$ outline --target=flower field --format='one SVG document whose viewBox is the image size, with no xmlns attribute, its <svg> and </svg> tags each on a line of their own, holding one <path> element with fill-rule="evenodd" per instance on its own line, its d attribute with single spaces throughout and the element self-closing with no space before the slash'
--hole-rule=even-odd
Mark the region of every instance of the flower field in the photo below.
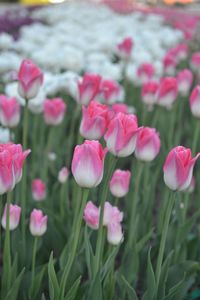
<svg viewBox="0 0 200 300">
<path fill-rule="evenodd" d="M 200 146 L 200 16 L 174 9 L 133 8 L 129 11 L 123 11 L 111 2 L 104 4 L 74 1 L 66 4 L 36 8 L 18 8 L 0 14 L 0 198 L 1 227 L 0 232 L 0 299 L 11 300 L 200 300 L 200 187 L 199 164 Z"/>
</svg>

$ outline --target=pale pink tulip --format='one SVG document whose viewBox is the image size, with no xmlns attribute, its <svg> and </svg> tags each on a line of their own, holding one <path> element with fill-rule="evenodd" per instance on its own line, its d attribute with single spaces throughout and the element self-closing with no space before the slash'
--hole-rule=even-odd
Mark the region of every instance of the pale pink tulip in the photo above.
<svg viewBox="0 0 200 300">
<path fill-rule="evenodd" d="M 191 111 L 193 115 L 194 116 L 198 118 L 200 118 L 200 85 L 199 85 L 195 87 L 192 92 L 190 98 L 189 102 Z"/>
<path fill-rule="evenodd" d="M 47 229 L 47 221 L 48 217 L 44 215 L 42 211 L 37 209 L 35 209 L 31 212 L 29 226 L 30 231 L 33 236 L 43 236 Z"/>
<path fill-rule="evenodd" d="M 191 87 L 193 79 L 193 75 L 191 71 L 187 69 L 183 69 L 185 70 L 182 70 L 178 73 L 177 78 L 178 89 L 179 93 L 183 96 L 187 96 Z"/>
<path fill-rule="evenodd" d="M 165 107 L 168 109 L 170 109 L 175 100 L 176 100 L 177 94 L 178 89 L 177 82 L 176 78 L 172 77 L 164 77 L 166 78 L 162 78 L 160 83 L 159 86 L 157 94 L 157 104 L 161 106 Z"/>
<path fill-rule="evenodd" d="M 123 219 L 123 214 L 116 206 L 112 206 L 109 202 L 105 202 L 104 208 L 103 223 L 104 226 L 108 226 L 108 224 L 112 222 L 117 223 L 121 223 Z"/>
<path fill-rule="evenodd" d="M 157 82 L 153 81 L 149 81 L 145 83 L 142 88 L 142 102 L 146 104 L 149 108 L 152 108 L 155 103 L 156 103 L 157 99 L 157 93 L 159 85 Z"/>
<path fill-rule="evenodd" d="M 58 181 L 62 184 L 64 184 L 67 180 L 69 176 L 69 171 L 67 167 L 62 167 L 60 171 L 59 172 L 58 177 Z"/>
<path fill-rule="evenodd" d="M 116 81 L 112 80 L 102 80 L 100 87 L 99 93 L 96 98 L 98 101 L 111 105 L 116 102 L 120 100 L 121 100 L 123 92 L 121 87 Z"/>
<path fill-rule="evenodd" d="M 113 174 L 109 184 L 110 190 L 113 196 L 117 197 L 118 198 L 123 197 L 128 193 L 129 189 L 130 180 L 131 176 L 131 172 L 129 171 L 125 171 L 118 169 Z"/>
<path fill-rule="evenodd" d="M 21 208 L 17 205 L 14 205 L 10 204 L 9 207 L 9 230 L 13 230 L 16 229 L 19 224 L 21 212 Z M 7 205 L 6 203 L 4 210 L 4 211 L 1 222 L 3 228 L 6 229 L 6 221 L 7 209 Z"/>
<path fill-rule="evenodd" d="M 85 209 L 84 210 L 84 217 L 83 217 L 87 225 L 91 228 L 95 230 L 99 228 L 99 222 L 100 212 L 99 208 L 94 205 L 90 200 L 86 205 Z"/>
<path fill-rule="evenodd" d="M 4 95 L 0 95 L 0 121 L 3 126 L 10 127 L 14 127 L 18 125 L 20 120 L 20 106 L 15 97 L 9 99 L 9 98 Z"/>
<path fill-rule="evenodd" d="M 46 123 L 46 124 L 51 125 L 55 125 L 53 126 L 59 125 L 63 121 L 66 109 L 66 105 L 64 101 L 60 98 L 56 98 L 52 99 L 46 99 L 44 102 L 44 107 L 43 105 L 44 111 L 44 119 Z"/>
<path fill-rule="evenodd" d="M 78 91 L 79 93 L 77 101 L 82 105 L 83 105 L 87 106 L 95 97 L 99 92 L 101 80 L 101 76 L 93 74 L 84 74 L 84 75 L 81 81 L 78 82 Z"/>
<path fill-rule="evenodd" d="M 123 243 L 123 236 L 122 227 L 120 223 L 114 222 L 112 222 L 108 224 L 107 229 L 107 239 L 109 243 L 116 246 L 117 245 L 121 243 L 122 241 Z"/>
<path fill-rule="evenodd" d="M 41 201 L 45 199 L 46 195 L 46 186 L 44 182 L 42 182 L 42 180 L 38 178 L 36 179 L 34 179 L 32 183 L 32 196 L 35 201 Z"/>
</svg>

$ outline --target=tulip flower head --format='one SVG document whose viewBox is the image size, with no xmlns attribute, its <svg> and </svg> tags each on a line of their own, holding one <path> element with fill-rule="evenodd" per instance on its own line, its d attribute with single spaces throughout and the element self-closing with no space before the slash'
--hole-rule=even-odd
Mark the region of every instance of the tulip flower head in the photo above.
<svg viewBox="0 0 200 300">
<path fill-rule="evenodd" d="M 122 42 L 117 45 L 117 52 L 118 54 L 122 59 L 129 60 L 129 58 L 130 58 L 133 46 L 133 41 L 131 37 L 126 37 L 128 38 L 125 38 Z"/>
<path fill-rule="evenodd" d="M 78 82 L 78 97 L 77 101 L 82 105 L 87 106 L 95 97 L 99 92 L 101 80 L 101 76 L 93 74 L 85 74 L 82 79 L 82 80 Z"/>
<path fill-rule="evenodd" d="M 159 86 L 157 94 L 157 104 L 166 108 L 169 109 L 171 108 L 174 101 L 176 100 L 177 94 L 178 89 L 177 82 L 176 78 L 170 77 L 165 77 L 167 78 L 163 78 L 160 83 Z"/>
<path fill-rule="evenodd" d="M 116 246 L 117 245 L 121 243 L 122 241 L 123 243 L 123 236 L 122 227 L 120 223 L 114 222 L 112 222 L 108 224 L 107 229 L 107 239 L 109 243 Z"/>
<path fill-rule="evenodd" d="M 137 73 L 140 83 L 143 84 L 147 82 L 152 79 L 153 75 L 154 77 L 155 70 L 153 65 L 148 63 L 145 63 L 143 64 L 138 68 Z"/>
<path fill-rule="evenodd" d="M 94 205 L 90 200 L 86 205 L 85 209 L 84 210 L 84 217 L 83 217 L 87 225 L 91 228 L 95 230 L 97 230 L 99 227 L 99 222 L 100 212 L 99 208 Z"/>
<path fill-rule="evenodd" d="M 55 98 L 53 99 L 46 99 L 44 102 L 44 107 L 43 105 L 44 113 L 44 119 L 46 123 L 46 124 L 55 126 L 61 124 L 64 118 L 64 116 L 66 109 L 66 105 L 64 101 L 60 98 Z"/>
<path fill-rule="evenodd" d="M 32 235 L 35 236 L 43 236 L 47 229 L 47 221 L 48 217 L 44 215 L 42 211 L 37 209 L 35 209 L 31 212 L 30 219 L 29 228 Z"/>
<path fill-rule="evenodd" d="M 62 167 L 60 171 L 59 172 L 58 177 L 58 181 L 62 184 L 64 184 L 67 180 L 69 176 L 69 171 L 67 167 Z"/>
<path fill-rule="evenodd" d="M 9 207 L 9 230 L 13 230 L 16 229 L 19 224 L 21 212 L 21 208 L 17 205 L 14 205 L 10 204 Z M 6 223 L 7 209 L 7 205 L 6 203 L 4 210 L 4 211 L 1 222 L 3 228 L 6 229 Z"/>
<path fill-rule="evenodd" d="M 172 190 L 176 191 L 174 190 L 182 191 L 187 190 L 191 183 L 191 182 L 193 175 L 193 169 L 196 162 L 200 154 L 199 152 L 193 159 L 192 156 L 191 150 L 182 146 L 177 146 L 170 151 L 165 161 L 164 168 L 163 166 L 164 178 L 165 184 Z"/>
<path fill-rule="evenodd" d="M 15 97 L 8 99 L 5 95 L 0 95 L 0 121 L 3 126 L 10 127 L 15 127 L 19 124 L 20 118 L 20 105 Z"/>
<path fill-rule="evenodd" d="M 36 179 L 34 179 L 32 183 L 32 195 L 34 200 L 37 201 L 41 201 L 45 199 L 46 195 L 46 186 L 44 182 L 42 182 L 42 180 L 38 178 Z"/>
<path fill-rule="evenodd" d="M 108 226 L 108 224 L 112 222 L 117 223 L 121 223 L 123 219 L 123 214 L 116 206 L 112 206 L 109 202 L 105 202 L 104 208 L 103 223 L 104 226 Z"/>
<path fill-rule="evenodd" d="M 129 187 L 131 175 L 130 171 L 125 171 L 117 169 L 113 174 L 109 184 L 110 190 L 113 196 L 117 197 L 118 198 L 123 197 L 128 193 L 129 189 Z"/>
<path fill-rule="evenodd" d="M 187 96 L 191 87 L 193 79 L 193 75 L 191 71 L 187 69 L 183 69 L 185 70 L 180 71 L 177 76 L 177 80 L 178 88 L 179 93 L 183 96 Z"/>
<path fill-rule="evenodd" d="M 123 96 L 123 92 L 122 88 L 116 81 L 112 80 L 102 80 L 100 87 L 99 93 L 96 98 L 99 102 L 103 102 L 103 103 L 111 105 L 116 102 L 121 100 Z"/>
<path fill-rule="evenodd" d="M 43 75 L 41 71 L 32 61 L 26 59 L 22 61 L 18 74 L 18 91 L 20 96 L 24 99 L 28 100 L 36 97 L 43 82 Z"/>
<path fill-rule="evenodd" d="M 149 109 L 151 109 L 156 102 L 157 100 L 157 93 L 159 85 L 157 82 L 153 81 L 149 81 L 145 83 L 142 88 L 142 98 L 141 98 L 143 103 L 146 104 Z"/>
<path fill-rule="evenodd" d="M 200 52 L 197 52 L 193 54 L 191 60 L 191 66 L 193 70 L 199 74 L 200 74 Z"/>
<path fill-rule="evenodd" d="M 191 111 L 194 117 L 200 118 L 200 85 L 199 85 L 195 87 L 192 92 L 190 98 L 189 102 Z"/>
</svg>

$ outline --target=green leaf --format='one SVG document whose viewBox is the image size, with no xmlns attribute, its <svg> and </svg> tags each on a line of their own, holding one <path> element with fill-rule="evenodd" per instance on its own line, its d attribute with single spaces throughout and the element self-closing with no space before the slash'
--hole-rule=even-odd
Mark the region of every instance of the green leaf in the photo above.
<svg viewBox="0 0 200 300">
<path fill-rule="evenodd" d="M 18 254 L 16 253 L 13 264 L 12 263 L 11 274 L 11 282 L 14 282 L 17 276 L 17 272 L 18 262 Z"/>
<path fill-rule="evenodd" d="M 59 286 L 57 278 L 54 267 L 53 258 L 53 252 L 51 252 L 51 253 L 48 265 L 48 273 L 49 283 L 49 287 L 50 299 L 55 300 L 53 299 L 58 299 L 59 295 Z"/>
<path fill-rule="evenodd" d="M 165 293 L 167 280 L 169 271 L 169 267 L 171 263 L 174 251 L 171 251 L 166 258 L 163 264 L 161 271 L 160 279 L 160 283 L 158 289 L 157 298 L 159 299 L 161 299 L 167 294 Z"/>
<path fill-rule="evenodd" d="M 120 247 L 120 245 L 116 246 L 118 247 L 114 247 L 114 248 L 109 256 L 106 261 L 103 267 L 102 268 L 101 272 L 101 276 L 102 282 L 103 280 L 107 274 L 108 271 L 110 271 L 110 269 L 114 263 L 114 261 Z"/>
<path fill-rule="evenodd" d="M 163 300 L 172 300 L 173 298 L 176 299 L 176 295 L 181 291 L 185 284 L 185 275 L 184 278 L 174 286 L 170 289 L 168 295 L 165 297 L 161 299 Z"/>
<path fill-rule="evenodd" d="M 35 277 L 32 283 L 31 290 L 30 288 L 29 298 L 32 300 L 34 300 L 36 297 L 38 293 L 40 288 L 41 288 L 41 283 L 46 270 L 47 265 L 46 267 L 46 265 L 42 267 L 40 271 Z"/>
<path fill-rule="evenodd" d="M 151 237 L 153 233 L 154 229 L 155 228 L 151 228 L 149 232 L 140 239 L 136 244 L 136 250 L 138 253 L 142 250 L 144 246 Z"/>
<path fill-rule="evenodd" d="M 5 299 L 3 300 L 17 300 L 17 296 L 18 296 L 19 289 L 22 279 L 22 278 L 24 274 L 25 268 L 20 272 L 20 273 L 14 282 L 11 289 L 9 291 Z"/>
<path fill-rule="evenodd" d="M 156 284 L 155 277 L 151 261 L 151 257 L 150 255 L 151 249 L 149 249 L 148 256 L 147 273 L 147 289 L 143 297 L 142 296 L 142 300 L 153 300 L 155 295 L 156 288 Z"/>
<path fill-rule="evenodd" d="M 77 292 L 78 289 L 80 284 L 81 279 L 81 275 L 74 283 L 69 291 L 65 297 L 64 300 L 74 300 L 76 296 Z"/>
<path fill-rule="evenodd" d="M 128 295 L 128 299 L 131 300 L 138 300 L 137 294 L 136 293 L 133 287 L 131 287 L 131 286 L 127 280 L 126 280 L 124 276 L 121 276 L 121 279 L 124 284 L 126 291 Z"/>
<path fill-rule="evenodd" d="M 86 260 L 89 276 L 90 279 L 92 275 L 92 268 L 94 257 L 93 251 L 92 248 L 90 241 L 90 239 L 88 234 L 88 230 L 87 226 L 85 226 L 84 235 L 84 243 L 86 256 Z"/>
<path fill-rule="evenodd" d="M 103 300 L 102 291 L 102 285 L 100 275 L 100 273 L 97 273 L 97 274 L 93 280 L 92 281 L 90 285 L 90 286 L 87 297 L 85 298 L 88 299 Z"/>
</svg>

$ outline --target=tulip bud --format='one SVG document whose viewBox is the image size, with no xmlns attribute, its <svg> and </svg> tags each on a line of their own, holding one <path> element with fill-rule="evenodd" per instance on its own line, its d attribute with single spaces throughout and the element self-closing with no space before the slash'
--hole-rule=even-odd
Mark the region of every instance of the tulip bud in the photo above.
<svg viewBox="0 0 200 300">
<path fill-rule="evenodd" d="M 177 82 L 176 78 L 170 77 L 166 77 L 161 80 L 158 90 L 157 97 L 157 104 L 161 106 L 165 107 L 169 109 L 171 108 L 174 101 L 176 100 L 178 87 L 177 86 Z"/>
<path fill-rule="evenodd" d="M 199 152 L 193 159 L 192 157 L 191 150 L 182 146 L 177 146 L 170 151 L 167 157 L 163 168 L 164 174 L 164 179 L 165 183 L 170 189 L 175 190 L 182 191 L 187 189 L 190 185 L 192 179 L 194 166 L 200 154 Z"/>
<path fill-rule="evenodd" d="M 139 129 L 138 130 L 137 118 L 135 115 L 129 114 L 118 113 L 110 122 L 108 128 L 108 129 L 104 137 L 105 140 L 109 151 L 115 155 L 120 157 L 124 157 L 128 156 L 134 152 L 136 144 L 136 140 Z"/>
<path fill-rule="evenodd" d="M 142 102 L 144 103 L 150 108 L 156 103 L 157 99 L 158 98 L 156 98 L 159 85 L 157 82 L 153 81 L 149 81 L 145 83 L 142 88 Z"/>
<path fill-rule="evenodd" d="M 47 221 L 48 217 L 44 215 L 42 211 L 37 209 L 35 209 L 31 212 L 30 219 L 29 228 L 32 235 L 35 236 L 41 236 L 46 232 L 47 228 Z"/>
<path fill-rule="evenodd" d="M 96 99 L 100 102 L 102 102 L 110 105 L 118 101 L 121 101 L 123 97 L 123 92 L 122 88 L 116 81 L 112 80 L 102 80 L 100 87 L 99 93 L 96 97 Z"/>
<path fill-rule="evenodd" d="M 108 224 L 107 229 L 107 239 L 109 243 L 113 245 L 117 245 L 121 243 L 122 241 L 123 243 L 123 236 L 122 227 L 120 223 L 114 222 L 112 222 Z"/>
<path fill-rule="evenodd" d="M 46 124 L 51 125 L 59 125 L 63 120 L 66 109 L 66 105 L 64 101 L 60 98 L 55 98 L 51 100 L 47 99 L 44 102 L 44 117 Z"/>
<path fill-rule="evenodd" d="M 35 201 L 41 201 L 45 199 L 46 195 L 46 187 L 45 183 L 43 183 L 41 179 L 37 178 L 38 179 L 34 179 L 32 183 L 32 196 Z"/>
<path fill-rule="evenodd" d="M 103 223 L 104 226 L 108 226 L 109 223 L 113 222 L 118 223 L 122 222 L 123 218 L 123 214 L 116 206 L 112 206 L 109 202 L 105 202 L 104 208 Z"/>
<path fill-rule="evenodd" d="M 130 180 L 131 176 L 131 172 L 129 171 L 125 171 L 117 169 L 113 174 L 109 184 L 110 190 L 113 196 L 118 197 L 118 198 L 123 197 L 128 193 L 129 189 Z"/>
<path fill-rule="evenodd" d="M 43 75 L 41 71 L 32 61 L 28 60 L 23 60 L 20 67 L 18 75 L 18 90 L 19 94 L 23 99 L 27 99 L 28 100 L 36 97 L 43 82 Z"/>
<path fill-rule="evenodd" d="M 99 208 L 94 205 L 90 200 L 86 205 L 85 209 L 84 210 L 84 217 L 83 217 L 87 225 L 91 228 L 95 230 L 99 228 L 99 221 L 100 213 Z"/>
<path fill-rule="evenodd" d="M 160 150 L 160 140 L 159 135 L 156 131 L 156 129 L 148 127 L 143 127 L 138 134 L 136 145 L 135 154 L 136 158 L 140 160 L 149 162 L 150 161 L 154 160 L 155 158 L 158 154 Z"/>
<path fill-rule="evenodd" d="M 84 138 L 89 139 L 100 139 L 104 134 L 106 130 L 107 126 L 107 118 L 108 108 L 107 106 L 94 101 L 92 101 L 87 107 L 83 106 L 82 109 L 82 119 L 80 127 L 80 133 Z"/>
<path fill-rule="evenodd" d="M 85 74 L 82 79 L 83 80 L 78 82 L 78 87 L 79 95 L 77 101 L 82 105 L 83 105 L 87 106 L 95 97 L 99 92 L 100 85 L 101 81 L 101 76 L 92 74 Z"/>
<path fill-rule="evenodd" d="M 11 127 L 11 128 L 16 126 L 19 124 L 20 118 L 20 106 L 15 97 L 11 98 L 10 99 L 3 95 L 0 95 L 0 121 L 3 126 Z"/>
<path fill-rule="evenodd" d="M 178 88 L 179 93 L 183 96 L 186 96 L 189 92 L 190 88 L 192 84 L 193 79 L 193 75 L 191 71 L 187 69 L 183 69 L 185 70 L 180 71 L 177 76 L 177 80 Z"/>
<path fill-rule="evenodd" d="M 200 118 L 200 85 L 199 85 L 195 87 L 192 92 L 190 98 L 190 103 L 189 101 L 191 111 L 193 115 L 194 116 L 198 118 Z"/>
<path fill-rule="evenodd" d="M 119 56 L 123 59 L 128 60 L 130 58 L 133 46 L 133 41 L 131 37 L 126 37 L 128 38 L 125 38 L 122 42 L 117 45 L 117 52 Z"/>
<path fill-rule="evenodd" d="M 58 181 L 62 184 L 64 184 L 67 180 L 69 175 L 69 171 L 67 167 L 63 167 L 59 172 L 58 177 Z"/>
<path fill-rule="evenodd" d="M 9 230 L 12 230 L 16 229 L 19 224 L 21 212 L 21 208 L 19 206 L 10 204 L 9 207 Z M 7 209 L 7 205 L 6 203 L 4 210 L 4 211 L 1 222 L 3 228 L 6 229 L 6 221 Z"/>
<path fill-rule="evenodd" d="M 148 63 L 144 63 L 138 68 L 137 73 L 139 80 L 140 83 L 143 84 L 147 82 L 152 79 L 153 75 L 154 77 L 155 70 L 153 65 Z"/>
<path fill-rule="evenodd" d="M 80 187 L 91 188 L 96 187 L 101 181 L 103 177 L 104 165 L 104 160 L 106 152 L 98 141 L 90 141 L 86 140 L 83 144 L 79 145 L 76 146 L 74 152 L 72 162 L 72 172 L 75 179 L 78 185 L 82 186 Z"/>
</svg>

